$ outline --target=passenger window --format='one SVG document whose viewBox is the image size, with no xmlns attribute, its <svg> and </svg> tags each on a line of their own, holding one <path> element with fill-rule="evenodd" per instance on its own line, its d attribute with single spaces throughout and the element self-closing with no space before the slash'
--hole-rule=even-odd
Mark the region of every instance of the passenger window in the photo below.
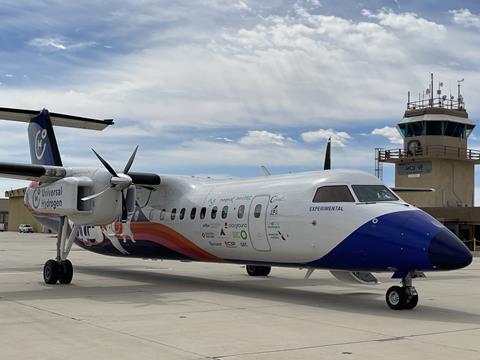
<svg viewBox="0 0 480 360">
<path fill-rule="evenodd" d="M 242 219 L 244 215 L 245 207 L 246 206 L 243 205 L 239 206 L 238 210 L 238 214 L 237 215 L 239 219 Z"/>
<path fill-rule="evenodd" d="M 191 220 L 194 220 L 196 215 L 196 208 L 194 208 L 196 207 L 192 208 L 190 215 Z"/>
<path fill-rule="evenodd" d="M 186 209 L 184 208 L 183 207 L 180 211 L 179 218 L 181 220 L 185 219 L 184 218 Z"/>
<path fill-rule="evenodd" d="M 206 207 L 202 207 L 200 213 L 200 219 L 204 219 L 205 217 L 206 211 Z"/>
<path fill-rule="evenodd" d="M 166 210 L 164 209 L 162 209 L 160 215 L 160 220 L 163 220 L 161 221 L 165 220 L 165 214 Z"/>
<path fill-rule="evenodd" d="M 355 201 L 349 189 L 346 185 L 336 185 L 334 186 L 325 186 L 318 188 L 315 194 L 313 201 L 314 203 L 325 202 L 353 202 Z"/>
<path fill-rule="evenodd" d="M 222 209 L 222 211 L 221 215 L 222 219 L 223 219 L 227 218 L 228 212 L 228 206 L 224 206 Z"/>
<path fill-rule="evenodd" d="M 211 218 L 214 219 L 216 218 L 217 212 L 217 208 L 218 207 L 214 206 L 211 211 Z"/>
<path fill-rule="evenodd" d="M 254 212 L 254 216 L 255 218 L 259 218 L 261 214 L 262 205 L 261 204 L 257 204 L 255 207 Z"/>
<path fill-rule="evenodd" d="M 177 209 L 175 208 L 173 208 L 171 214 L 171 220 L 174 220 L 175 218 Z"/>
</svg>

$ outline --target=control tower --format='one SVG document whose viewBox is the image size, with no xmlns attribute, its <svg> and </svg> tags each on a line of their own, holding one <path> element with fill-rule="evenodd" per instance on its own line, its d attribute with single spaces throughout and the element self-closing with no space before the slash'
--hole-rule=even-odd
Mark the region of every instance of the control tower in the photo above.
<svg viewBox="0 0 480 360">
<path fill-rule="evenodd" d="M 442 95 L 442 82 L 435 90 L 432 73 L 431 80 L 429 88 L 424 92 L 424 98 L 411 102 L 409 91 L 407 106 L 403 118 L 397 126 L 403 138 L 403 149 L 378 150 L 377 158 L 378 162 L 395 163 L 395 186 L 411 188 L 434 188 L 435 192 L 427 192 L 399 191 L 399 195 L 408 202 L 420 207 L 474 207 L 474 166 L 480 162 L 480 151 L 468 149 L 468 138 L 475 126 L 468 116 L 463 98 L 460 92 L 460 80 L 458 84 L 457 97 Z"/>
<path fill-rule="evenodd" d="M 458 81 L 456 96 L 442 94 L 443 83 L 439 82 L 435 88 L 432 73 L 428 89 L 419 95 L 418 100 L 412 101 L 409 92 L 406 110 L 402 119 L 397 126 L 403 138 L 403 147 L 399 149 L 376 149 L 376 175 L 381 176 L 383 163 L 393 163 L 395 167 L 395 182 L 396 192 L 406 201 L 429 213 L 440 221 L 464 241 L 474 251 L 480 248 L 480 207 L 474 207 L 474 166 L 480 163 L 480 151 L 468 148 L 468 138 L 476 125 L 469 118 L 461 91 L 462 80 Z M 430 192 L 420 189 L 430 188 L 436 191 Z"/>
</svg>

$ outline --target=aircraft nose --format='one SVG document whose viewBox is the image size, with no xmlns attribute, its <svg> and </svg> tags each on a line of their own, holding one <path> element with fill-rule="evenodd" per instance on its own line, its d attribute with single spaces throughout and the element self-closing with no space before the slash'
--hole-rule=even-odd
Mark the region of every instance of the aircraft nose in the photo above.
<svg viewBox="0 0 480 360">
<path fill-rule="evenodd" d="M 472 261 L 472 255 L 470 251 L 458 237 L 448 230 L 443 230 L 433 237 L 430 243 L 428 252 L 432 265 L 438 270 L 448 270 L 459 269 L 468 266 Z"/>
</svg>

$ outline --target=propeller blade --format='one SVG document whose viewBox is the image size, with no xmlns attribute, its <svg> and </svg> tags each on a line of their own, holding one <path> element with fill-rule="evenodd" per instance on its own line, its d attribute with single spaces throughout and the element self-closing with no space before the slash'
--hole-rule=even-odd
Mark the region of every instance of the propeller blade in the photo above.
<svg viewBox="0 0 480 360">
<path fill-rule="evenodd" d="M 92 150 L 97 157 L 100 161 L 105 167 L 109 172 L 111 174 L 116 177 L 118 177 L 117 173 L 115 171 L 100 155 L 92 148 Z"/>
<path fill-rule="evenodd" d="M 125 223 L 126 221 L 127 223 L 128 216 L 128 212 L 126 204 L 126 200 L 124 190 L 121 191 L 122 197 L 122 209 L 121 222 Z"/>
<path fill-rule="evenodd" d="M 329 138 L 328 141 L 326 149 L 324 165 L 324 170 L 330 170 L 331 168 L 331 138 Z"/>
<path fill-rule="evenodd" d="M 103 194 L 104 193 L 108 190 L 112 188 L 113 187 L 109 186 L 107 187 L 98 193 L 82 198 L 80 199 L 83 201 L 87 201 L 95 198 Z"/>
<path fill-rule="evenodd" d="M 137 145 L 135 149 L 127 163 L 124 169 L 123 173 L 126 174 L 127 174 L 130 169 L 132 165 L 137 152 L 139 146 Z"/>
</svg>

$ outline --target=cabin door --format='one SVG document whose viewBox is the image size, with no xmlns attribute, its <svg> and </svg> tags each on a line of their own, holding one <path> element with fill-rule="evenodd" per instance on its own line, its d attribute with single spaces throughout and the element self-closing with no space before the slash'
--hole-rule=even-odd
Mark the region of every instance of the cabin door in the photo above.
<svg viewBox="0 0 480 360">
<path fill-rule="evenodd" d="M 271 249 L 270 245 L 268 241 L 266 229 L 266 220 L 267 210 L 269 202 L 270 196 L 268 195 L 261 195 L 253 198 L 253 199 L 250 205 L 248 222 L 249 222 L 248 226 L 250 238 L 253 248 L 259 251 L 270 251 Z"/>
</svg>

